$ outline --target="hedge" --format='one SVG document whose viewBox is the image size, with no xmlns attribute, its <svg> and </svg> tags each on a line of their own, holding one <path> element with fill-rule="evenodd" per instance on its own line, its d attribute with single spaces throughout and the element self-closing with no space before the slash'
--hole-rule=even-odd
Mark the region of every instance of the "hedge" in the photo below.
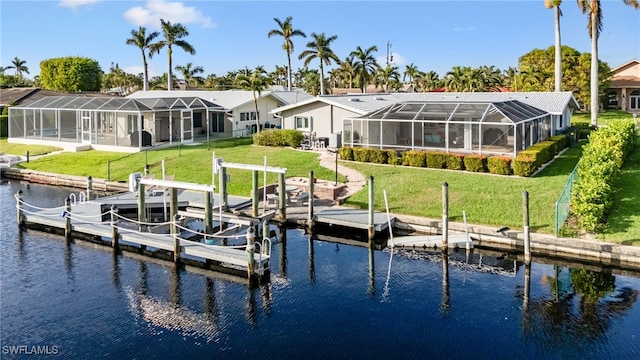
<svg viewBox="0 0 640 360">
<path fill-rule="evenodd" d="M 416 167 L 426 167 L 426 153 L 422 151 L 410 150 L 404 152 L 402 158 L 402 165 Z"/>
<path fill-rule="evenodd" d="M 427 152 L 426 155 L 426 159 L 427 167 L 431 168 L 442 169 L 446 168 L 447 153 L 437 152 Z"/>
<path fill-rule="evenodd" d="M 396 150 L 388 150 L 387 153 L 387 163 L 390 165 L 401 165 L 401 158 Z"/>
<path fill-rule="evenodd" d="M 283 146 L 298 147 L 304 138 L 304 136 L 299 130 L 285 129 L 267 129 L 253 135 L 253 140 L 254 144 L 258 145 L 267 146 Z"/>
<path fill-rule="evenodd" d="M 511 163 L 512 159 L 508 157 L 500 156 L 492 156 L 487 159 L 487 165 L 489 172 L 493 174 L 504 175 L 511 175 Z"/>
<path fill-rule="evenodd" d="M 465 155 L 461 154 L 449 153 L 451 154 L 447 154 L 446 164 L 446 168 L 448 169 L 455 170 L 463 170 L 465 169 L 464 164 L 464 156 Z"/>
<path fill-rule="evenodd" d="M 487 157 L 483 155 L 471 154 L 464 157 L 464 166 L 467 171 L 474 172 L 487 172 Z"/>
<path fill-rule="evenodd" d="M 362 162 L 370 162 L 370 149 L 368 148 L 354 148 L 353 151 L 353 156 L 355 161 Z"/>
<path fill-rule="evenodd" d="M 370 161 L 371 163 L 382 164 L 387 164 L 388 160 L 388 151 L 380 149 L 370 149 Z"/>
<path fill-rule="evenodd" d="M 0 115 L 0 138 L 6 138 L 8 135 L 8 116 L 6 115 Z"/>
<path fill-rule="evenodd" d="M 349 147 L 340 147 L 338 151 L 340 158 L 344 160 L 353 161 L 354 159 L 353 148 Z"/>
</svg>

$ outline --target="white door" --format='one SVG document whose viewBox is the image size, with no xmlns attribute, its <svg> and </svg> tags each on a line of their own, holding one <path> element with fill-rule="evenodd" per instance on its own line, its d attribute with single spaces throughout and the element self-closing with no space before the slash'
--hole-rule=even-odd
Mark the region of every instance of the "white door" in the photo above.
<svg viewBox="0 0 640 360">
<path fill-rule="evenodd" d="M 81 111 L 81 142 L 85 144 L 91 144 L 92 125 L 91 116 L 91 112 L 89 111 Z"/>
<path fill-rule="evenodd" d="M 181 134 L 182 134 L 181 138 L 183 143 L 193 143 L 193 127 L 192 110 L 181 110 Z"/>
</svg>

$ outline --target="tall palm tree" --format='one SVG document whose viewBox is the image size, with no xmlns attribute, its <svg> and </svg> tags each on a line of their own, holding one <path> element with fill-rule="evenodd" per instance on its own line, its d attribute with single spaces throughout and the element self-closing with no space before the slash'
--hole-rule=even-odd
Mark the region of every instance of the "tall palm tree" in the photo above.
<svg viewBox="0 0 640 360">
<path fill-rule="evenodd" d="M 434 90 L 440 87 L 442 82 L 439 77 L 439 75 L 434 71 L 433 70 L 426 72 L 422 72 L 418 71 L 418 73 L 415 78 L 416 86 L 418 86 L 422 92 Z"/>
<path fill-rule="evenodd" d="M 252 91 L 253 95 L 254 104 L 256 115 L 256 132 L 260 133 L 260 127 L 259 114 L 257 100 L 261 93 L 268 88 L 268 78 L 266 75 L 266 71 L 260 66 L 252 71 L 250 75 L 243 74 L 239 74 L 236 79 L 236 85 L 242 89 Z"/>
<path fill-rule="evenodd" d="M 563 0 L 544 0 L 545 7 L 549 9 L 554 7 L 555 13 L 555 71 L 554 69 L 555 77 L 555 91 L 558 92 L 562 91 L 562 64 L 561 43 L 560 20 L 562 13 L 560 6 Z"/>
<path fill-rule="evenodd" d="M 184 25 L 178 23 L 172 24 L 172 23 L 161 18 L 161 28 L 165 39 L 150 45 L 150 53 L 159 53 L 162 48 L 167 47 L 168 59 L 168 69 L 167 90 L 172 90 L 172 54 L 174 45 L 180 47 L 186 52 L 194 56 L 196 52 L 192 45 L 181 39 L 189 35 L 189 33 Z"/>
<path fill-rule="evenodd" d="M 291 70 L 291 53 L 293 52 L 294 48 L 293 42 L 291 38 L 294 36 L 301 36 L 306 38 L 306 34 L 298 29 L 293 29 L 291 22 L 293 17 L 289 16 L 283 21 L 277 18 L 274 18 L 279 27 L 278 29 L 274 29 L 268 32 L 268 38 L 275 35 L 284 37 L 284 43 L 282 47 L 285 51 L 287 55 L 287 83 L 288 91 L 292 91 Z"/>
<path fill-rule="evenodd" d="M 344 61 L 341 62 L 339 70 L 340 77 L 342 81 L 342 86 L 348 88 L 353 88 L 353 80 L 356 75 L 355 70 L 355 66 L 354 57 L 350 55 L 350 56 L 346 57 Z"/>
<path fill-rule="evenodd" d="M 149 87 L 148 72 L 148 65 L 146 57 L 146 52 L 149 51 L 149 57 L 151 57 L 150 47 L 153 43 L 154 39 L 159 36 L 159 32 L 155 31 L 147 35 L 146 32 L 146 27 L 140 26 L 138 30 L 132 29 L 131 32 L 131 38 L 126 40 L 126 44 L 138 47 L 141 51 L 143 60 L 143 90 L 147 91 Z"/>
<path fill-rule="evenodd" d="M 400 75 L 397 66 L 392 66 L 391 64 L 387 64 L 384 68 L 380 67 L 376 72 L 378 82 L 382 85 L 384 85 L 384 92 L 388 92 L 390 82 L 392 80 L 399 84 L 400 80 Z"/>
<path fill-rule="evenodd" d="M 599 78 L 598 73 L 599 66 L 598 51 L 598 41 L 599 35 L 602 29 L 602 12 L 601 5 L 599 0 L 577 0 L 578 7 L 579 7 L 583 14 L 587 14 L 589 16 L 588 23 L 589 34 L 591 38 L 591 70 L 590 81 L 591 103 L 591 126 L 597 126 L 597 121 L 599 106 L 599 95 L 598 82 Z M 640 9 L 640 3 L 636 0 L 622 0 L 625 4 L 633 7 L 636 9 Z"/>
<path fill-rule="evenodd" d="M 366 49 L 362 49 L 359 45 L 355 50 L 350 53 L 356 60 L 355 65 L 358 78 L 362 87 L 362 92 L 366 94 L 366 89 L 368 80 L 372 77 L 376 70 L 379 66 L 373 55 L 373 53 L 377 51 L 377 46 L 374 45 Z"/>
<path fill-rule="evenodd" d="M 175 67 L 175 70 L 181 72 L 185 81 L 188 85 L 192 84 L 196 84 L 205 80 L 201 78 L 196 75 L 204 73 L 204 69 L 200 66 L 195 66 L 190 62 L 183 66 L 179 65 Z"/>
<path fill-rule="evenodd" d="M 412 63 L 410 64 L 405 66 L 405 70 L 403 74 L 403 83 L 408 76 L 409 79 L 409 84 L 413 85 L 413 82 L 416 78 L 419 73 L 418 67 Z"/>
<path fill-rule="evenodd" d="M 11 61 L 12 65 L 5 68 L 5 70 L 8 69 L 15 69 L 15 73 L 16 77 L 20 80 L 22 80 L 22 73 L 24 72 L 28 74 L 29 74 L 28 68 L 26 65 L 26 61 L 22 60 L 17 57 L 16 57 Z"/>
<path fill-rule="evenodd" d="M 305 67 L 313 60 L 317 58 L 320 62 L 320 95 L 325 94 L 324 87 L 324 63 L 328 66 L 331 65 L 332 60 L 339 64 L 340 62 L 337 56 L 330 47 L 331 43 L 337 39 L 337 35 L 335 35 L 328 37 L 323 33 L 319 34 L 313 33 L 310 36 L 314 39 L 306 44 L 308 49 L 304 51 L 299 55 L 299 59 L 305 59 L 303 63 Z"/>
</svg>

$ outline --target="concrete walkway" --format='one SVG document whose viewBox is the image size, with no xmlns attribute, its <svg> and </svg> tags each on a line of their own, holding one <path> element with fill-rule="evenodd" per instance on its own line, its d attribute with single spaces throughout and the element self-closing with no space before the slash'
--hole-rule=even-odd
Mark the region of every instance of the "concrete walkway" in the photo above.
<svg viewBox="0 0 640 360">
<path fill-rule="evenodd" d="M 343 200 L 363 189 L 367 183 L 366 177 L 359 172 L 348 167 L 343 166 L 338 163 L 338 173 L 346 177 L 347 178 L 346 187 L 346 192 L 344 192 L 339 196 L 338 200 L 342 201 Z M 327 150 L 318 150 L 320 165 L 328 169 L 335 171 L 336 165 L 336 154 Z"/>
</svg>

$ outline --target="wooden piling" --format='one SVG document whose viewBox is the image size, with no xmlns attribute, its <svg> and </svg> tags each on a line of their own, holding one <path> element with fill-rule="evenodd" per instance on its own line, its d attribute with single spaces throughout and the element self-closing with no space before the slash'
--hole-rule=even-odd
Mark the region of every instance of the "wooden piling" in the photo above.
<svg viewBox="0 0 640 360">
<path fill-rule="evenodd" d="M 448 247 L 448 208 L 449 204 L 448 187 L 448 183 L 444 182 L 442 186 L 442 201 L 443 205 L 442 222 L 442 246 L 444 252 Z"/>
<path fill-rule="evenodd" d="M 137 196 L 138 204 L 138 221 L 142 224 L 139 224 L 139 232 L 147 232 L 147 227 L 142 223 L 146 223 L 147 219 L 146 218 L 146 214 L 145 191 L 145 185 L 138 183 L 138 198 Z"/>
<path fill-rule="evenodd" d="M 265 219 L 262 222 L 262 236 L 263 240 L 266 239 L 270 238 L 269 229 L 269 221 Z"/>
<path fill-rule="evenodd" d="M 176 215 L 172 217 L 171 228 L 171 232 L 174 242 L 174 249 L 173 253 L 174 257 L 174 261 L 177 265 L 178 264 L 180 260 L 180 240 L 179 238 L 180 232 L 177 226 L 176 225 L 179 219 L 178 215 L 176 213 Z"/>
<path fill-rule="evenodd" d="M 374 220 L 374 177 L 370 174 L 368 181 L 368 236 L 368 240 L 372 240 L 375 235 Z"/>
<path fill-rule="evenodd" d="M 225 212 L 228 211 L 228 206 L 227 183 L 227 171 L 226 167 L 221 166 L 218 170 L 219 172 L 219 188 L 220 186 L 219 192 L 221 196 L 222 203 L 220 204 L 219 204 L 221 211 Z"/>
<path fill-rule="evenodd" d="M 71 222 L 71 202 L 69 197 L 68 196 L 65 200 L 65 238 L 67 241 L 71 239 L 71 233 L 72 229 Z"/>
<path fill-rule="evenodd" d="M 252 192 L 251 190 L 252 198 L 252 214 L 253 218 L 258 216 L 259 202 L 259 196 L 258 191 L 259 185 L 258 183 L 259 175 L 257 170 L 252 170 Z"/>
<path fill-rule="evenodd" d="M 524 247 L 525 263 L 530 265 L 531 259 L 531 247 L 530 240 L 529 217 L 529 195 L 527 191 L 523 191 L 522 196 L 523 194 L 523 216 L 524 238 Z"/>
<path fill-rule="evenodd" d="M 308 205 L 308 212 L 307 227 L 311 230 L 314 226 L 314 210 L 313 205 L 314 207 L 314 200 L 313 202 L 314 196 L 314 172 L 310 170 L 309 174 L 309 178 Z"/>
<path fill-rule="evenodd" d="M 246 236 L 246 241 L 247 243 L 246 248 L 248 264 L 248 278 L 251 279 L 254 272 L 254 263 L 255 243 L 254 245 L 255 237 L 255 232 L 253 226 L 251 226 L 247 229 Z"/>
<path fill-rule="evenodd" d="M 279 221 L 282 223 L 286 222 L 286 194 L 285 177 L 285 173 L 278 173 L 278 186 L 279 200 L 278 205 L 279 217 Z"/>
<path fill-rule="evenodd" d="M 205 199 L 205 233 L 210 234 L 214 233 L 213 232 L 212 222 L 213 218 L 213 212 L 212 207 L 213 209 L 212 193 L 207 191 L 204 195 Z"/>
<path fill-rule="evenodd" d="M 110 213 L 111 217 L 112 241 L 112 247 L 117 250 L 119 239 L 119 234 L 117 226 L 117 218 L 118 210 L 116 206 L 112 204 Z"/>
<path fill-rule="evenodd" d="M 93 184 L 92 178 L 90 175 L 87 179 L 87 200 L 92 200 L 94 199 Z"/>
</svg>

